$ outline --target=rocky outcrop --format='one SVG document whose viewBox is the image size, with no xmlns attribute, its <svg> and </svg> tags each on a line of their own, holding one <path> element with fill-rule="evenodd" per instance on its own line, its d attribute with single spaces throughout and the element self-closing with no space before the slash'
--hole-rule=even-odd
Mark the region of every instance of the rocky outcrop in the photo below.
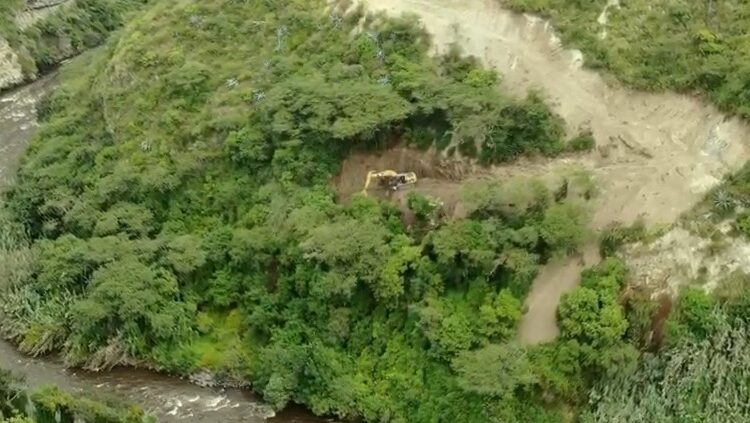
<svg viewBox="0 0 750 423">
<path fill-rule="evenodd" d="M 45 18 L 53 13 L 61 7 L 63 3 L 47 7 L 35 9 L 28 9 L 18 14 L 15 20 L 16 24 L 21 30 L 25 30 L 27 28 L 31 26 L 35 23 Z"/>
<path fill-rule="evenodd" d="M 31 26 L 35 23 L 45 18 L 56 11 L 66 3 L 70 2 L 72 0 L 28 0 L 26 9 L 18 14 L 16 18 L 16 23 L 19 28 L 23 30 Z"/>
<path fill-rule="evenodd" d="M 27 9 L 40 9 L 60 5 L 70 0 L 27 0 Z"/>
<path fill-rule="evenodd" d="M 21 54 L 13 49 L 9 42 L 0 35 L 0 91 L 16 86 L 24 82 L 35 79 L 36 75 L 32 74 L 24 69 L 22 65 Z M 27 0 L 25 9 L 18 11 L 15 20 L 16 25 L 20 30 L 24 30 L 41 20 L 56 12 L 67 3 L 71 3 L 74 0 Z"/>
<path fill-rule="evenodd" d="M 750 243 L 745 237 L 733 232 L 734 221 L 725 221 L 717 225 L 711 222 L 706 222 L 712 226 L 712 234 L 700 235 L 695 227 L 693 231 L 679 225 L 671 229 L 656 239 L 648 242 L 640 242 L 627 246 L 621 253 L 630 270 L 630 286 L 648 288 L 656 296 L 666 293 L 674 297 L 686 286 L 699 287 L 710 293 L 736 272 L 743 275 L 750 275 Z"/>
<path fill-rule="evenodd" d="M 17 54 L 12 50 L 8 42 L 4 39 L 0 37 L 0 90 L 17 85 L 24 81 L 24 77 L 22 68 L 19 62 Z"/>
</svg>

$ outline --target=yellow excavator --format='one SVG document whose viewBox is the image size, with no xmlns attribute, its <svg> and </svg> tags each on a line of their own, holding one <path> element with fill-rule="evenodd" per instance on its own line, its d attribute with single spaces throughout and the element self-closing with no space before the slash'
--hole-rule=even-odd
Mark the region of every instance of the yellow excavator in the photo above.
<svg viewBox="0 0 750 423">
<path fill-rule="evenodd" d="M 367 191 L 373 181 L 376 181 L 381 188 L 383 188 L 395 191 L 403 186 L 413 184 L 417 182 L 417 177 L 415 172 L 409 172 L 399 173 L 392 170 L 384 170 L 382 171 L 369 171 L 366 180 L 365 185 L 362 191 L 363 194 L 367 195 Z"/>
</svg>

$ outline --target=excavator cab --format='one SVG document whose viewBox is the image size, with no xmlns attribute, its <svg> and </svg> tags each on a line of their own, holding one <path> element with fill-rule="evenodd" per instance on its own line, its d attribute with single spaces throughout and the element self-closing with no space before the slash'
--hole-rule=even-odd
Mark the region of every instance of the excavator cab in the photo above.
<svg viewBox="0 0 750 423">
<path fill-rule="evenodd" d="M 373 181 L 377 183 L 381 188 L 395 191 L 405 185 L 413 184 L 417 182 L 417 175 L 413 172 L 407 172 L 401 173 L 391 170 L 385 170 L 383 171 L 372 171 L 368 172 L 366 181 L 362 193 L 366 195 L 369 188 Z"/>
</svg>

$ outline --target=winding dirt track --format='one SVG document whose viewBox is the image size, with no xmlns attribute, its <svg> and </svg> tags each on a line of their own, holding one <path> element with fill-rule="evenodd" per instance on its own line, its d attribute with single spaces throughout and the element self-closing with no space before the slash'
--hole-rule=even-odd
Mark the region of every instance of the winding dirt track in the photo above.
<svg viewBox="0 0 750 423">
<path fill-rule="evenodd" d="M 517 95 L 524 95 L 529 88 L 540 88 L 554 108 L 566 121 L 570 135 L 585 127 L 591 129 L 597 142 L 597 151 L 577 159 L 515 164 L 491 170 L 499 179 L 513 174 L 540 175 L 556 172 L 572 164 L 591 170 L 602 192 L 595 204 L 592 228 L 599 229 L 614 221 L 629 223 L 641 216 L 648 224 L 670 223 L 691 207 L 726 174 L 739 168 L 750 156 L 750 147 L 747 142 L 750 129 L 745 122 L 722 114 L 714 107 L 695 97 L 673 93 L 643 93 L 605 82 L 598 73 L 582 68 L 583 57 L 579 51 L 564 49 L 549 23 L 536 17 L 518 14 L 503 8 L 498 0 L 370 0 L 367 9 L 392 15 L 415 14 L 433 38 L 436 53 L 445 51 L 455 43 L 467 54 L 475 56 L 499 71 L 503 78 L 503 89 Z M 521 342 L 532 343 L 551 341 L 558 333 L 554 313 L 561 295 L 575 287 L 578 281 L 578 257 L 566 263 L 551 264 L 540 272 L 527 302 L 528 309 L 519 331 Z"/>
</svg>

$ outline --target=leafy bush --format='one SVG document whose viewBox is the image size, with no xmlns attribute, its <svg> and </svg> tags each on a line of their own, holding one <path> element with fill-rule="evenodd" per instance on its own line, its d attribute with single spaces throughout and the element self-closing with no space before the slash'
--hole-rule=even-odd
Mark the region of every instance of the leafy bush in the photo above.
<svg viewBox="0 0 750 423">
<path fill-rule="evenodd" d="M 463 390 L 485 396 L 502 398 L 511 395 L 519 386 L 530 385 L 535 382 L 535 376 L 528 360 L 523 350 L 520 346 L 514 344 L 496 345 L 492 344 L 477 350 L 463 352 L 453 360 L 452 366 L 458 374 L 458 384 Z"/>
<path fill-rule="evenodd" d="M 481 162 L 487 164 L 497 163 L 514 159 L 522 154 L 530 152 L 552 155 L 559 153 L 563 148 L 562 139 L 564 132 L 564 123 L 560 117 L 554 114 L 544 102 L 538 93 L 531 92 L 523 103 L 509 106 L 500 111 L 498 120 L 484 136 L 479 149 L 479 157 Z"/>
<path fill-rule="evenodd" d="M 416 192 L 410 192 L 407 196 L 407 202 L 409 209 L 413 211 L 418 218 L 424 220 L 431 219 L 441 206 L 439 200 L 431 198 L 420 193 Z"/>
<path fill-rule="evenodd" d="M 540 225 L 540 234 L 542 239 L 555 250 L 574 252 L 583 242 L 587 233 L 582 229 L 587 219 L 586 211 L 581 205 L 570 203 L 564 203 L 562 204 L 556 204 L 547 209 Z"/>
<path fill-rule="evenodd" d="M 630 365 L 635 359 L 635 350 L 623 341 L 628 329 L 628 322 L 625 317 L 625 311 L 618 301 L 618 297 L 627 275 L 624 263 L 614 258 L 607 258 L 597 266 L 583 271 L 581 285 L 570 293 L 564 295 L 558 308 L 558 316 L 562 338 L 577 342 L 582 347 L 581 354 L 585 356 L 582 360 L 589 369 L 590 374 L 603 374 L 614 368 Z"/>
<path fill-rule="evenodd" d="M 704 339 L 714 333 L 716 325 L 718 324 L 714 310 L 718 305 L 715 299 L 705 292 L 696 288 L 690 288 L 681 294 L 676 306 L 676 310 L 672 314 L 667 322 L 668 328 L 668 337 L 672 343 L 677 343 L 682 341 L 686 338 Z"/>
<path fill-rule="evenodd" d="M 589 151 L 593 149 L 596 145 L 596 142 L 591 131 L 585 131 L 568 141 L 567 146 L 566 146 L 568 150 L 576 152 Z"/>
</svg>

